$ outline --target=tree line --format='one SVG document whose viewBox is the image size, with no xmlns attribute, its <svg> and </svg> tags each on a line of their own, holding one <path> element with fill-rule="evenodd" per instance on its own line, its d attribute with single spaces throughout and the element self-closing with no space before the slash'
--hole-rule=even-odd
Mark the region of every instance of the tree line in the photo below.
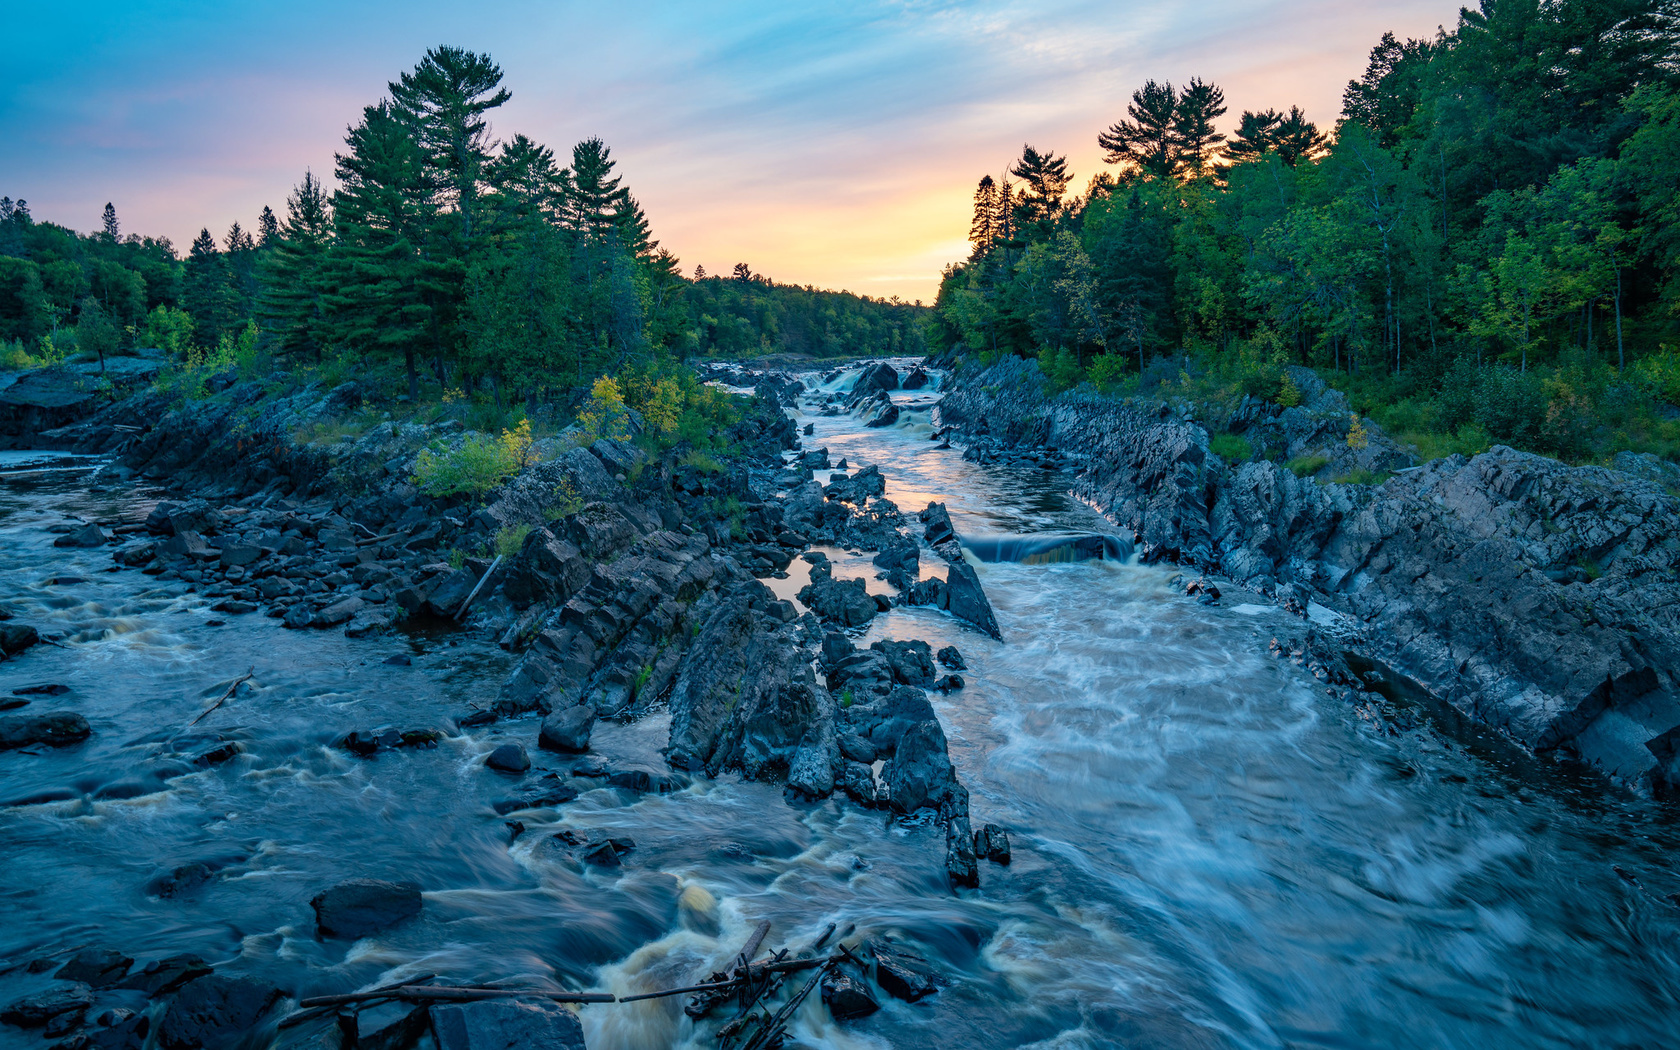
<svg viewBox="0 0 1680 1050">
<path fill-rule="evenodd" d="M 1615 404 L 1646 396 L 1680 401 L 1680 94 L 1680 5 L 1670 0 L 1485 0 L 1431 40 L 1380 39 L 1361 78 L 1348 84 L 1335 128 L 1321 131 L 1300 109 L 1248 111 L 1221 125 L 1229 110 L 1221 88 L 1196 78 L 1181 86 L 1151 80 L 1134 93 L 1123 117 L 1097 135 L 1107 165 L 1075 196 L 1066 158 L 1030 145 L 1001 176 L 981 178 L 975 192 L 970 258 L 946 269 L 929 338 L 935 348 L 1034 356 L 1062 382 L 1137 380 L 1156 360 L 1171 358 L 1171 373 L 1300 363 L 1317 367 L 1372 412 L 1406 405 L 1405 426 L 1449 431 L 1474 423 L 1489 437 L 1580 456 L 1594 440 L 1639 444 L 1638 434 L 1590 435 Z"/>
<path fill-rule="evenodd" d="M 148 346 L 204 355 L 243 339 L 301 363 L 346 362 L 402 369 L 409 397 L 419 398 L 422 377 L 441 388 L 486 393 L 498 403 L 572 397 L 599 376 L 675 355 L 783 350 L 832 354 L 920 351 L 920 307 L 774 283 L 750 272 L 727 281 L 685 278 L 674 256 L 653 238 L 649 221 L 601 138 L 580 141 L 567 158 L 521 134 L 502 142 L 493 139 L 489 117 L 511 97 L 491 56 L 440 46 L 388 86 L 388 97 L 364 108 L 335 157 L 332 184 L 307 171 L 278 214 L 265 206 L 251 232 L 236 223 L 220 241 L 203 229 L 182 258 L 166 238 L 123 237 L 114 207 L 107 204 L 103 231 L 88 235 L 33 220 L 26 202 L 0 198 L 0 336 L 24 356 Z"/>
</svg>

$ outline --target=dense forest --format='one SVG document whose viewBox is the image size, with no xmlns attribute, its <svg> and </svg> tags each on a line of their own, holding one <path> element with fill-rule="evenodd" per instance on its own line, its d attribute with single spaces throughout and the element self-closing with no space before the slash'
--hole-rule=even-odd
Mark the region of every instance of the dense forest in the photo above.
<svg viewBox="0 0 1680 1050">
<path fill-rule="evenodd" d="M 775 283 L 740 263 L 729 277 L 683 276 L 673 255 L 652 238 L 649 222 L 600 138 L 578 143 L 566 160 L 523 135 L 493 141 L 488 117 L 511 97 L 490 57 L 442 46 L 390 85 L 390 96 L 364 109 L 335 159 L 334 186 L 308 171 L 279 211 L 265 206 L 250 231 L 236 223 L 220 240 L 203 229 L 182 259 L 167 239 L 123 235 L 115 207 L 107 203 L 102 230 L 87 236 L 32 218 L 26 202 L 0 198 L 0 363 L 21 368 L 78 353 L 102 355 L 145 347 L 164 349 L 180 359 L 215 360 L 260 350 L 300 364 L 358 371 L 401 368 L 409 398 L 452 391 L 509 402 L 569 401 L 601 375 L 700 352 L 746 357 L 778 351 L 825 356 L 921 352 L 924 307 Z"/>
<path fill-rule="evenodd" d="M 1363 411 L 1433 455 L 1505 442 L 1573 459 L 1591 459 L 1625 447 L 1680 454 L 1680 127 L 1680 5 L 1670 0 L 1485 0 L 1432 40 L 1381 38 L 1361 79 L 1348 84 L 1338 124 L 1321 131 L 1298 109 L 1240 113 L 1229 138 L 1215 128 L 1229 108 L 1216 84 L 1149 82 L 1135 92 L 1124 117 L 1098 135 L 1108 165 L 1075 197 L 1066 159 L 1028 145 L 1010 170 L 977 186 L 969 259 L 946 270 L 929 339 L 935 350 L 1034 356 L 1059 387 L 1088 381 L 1122 391 L 1166 388 L 1190 397 L 1289 396 L 1280 365 L 1313 365 Z"/>
</svg>

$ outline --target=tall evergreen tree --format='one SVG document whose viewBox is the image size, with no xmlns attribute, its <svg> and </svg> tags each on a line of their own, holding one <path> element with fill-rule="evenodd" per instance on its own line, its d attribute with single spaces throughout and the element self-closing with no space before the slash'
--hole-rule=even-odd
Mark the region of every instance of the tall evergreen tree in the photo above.
<svg viewBox="0 0 1680 1050">
<path fill-rule="evenodd" d="M 214 349 L 223 335 L 231 335 L 239 320 L 239 298 L 227 260 L 218 249 L 215 240 L 206 227 L 194 240 L 183 272 L 181 302 L 193 320 L 195 337 L 199 346 L 207 350 Z"/>
<path fill-rule="evenodd" d="M 1131 120 L 1118 122 L 1098 135 L 1098 144 L 1105 152 L 1104 161 L 1158 179 L 1168 178 L 1177 173 L 1181 163 L 1180 139 L 1176 132 L 1178 96 L 1170 82 L 1162 84 L 1151 80 L 1134 93 L 1127 111 Z"/>
<path fill-rule="evenodd" d="M 107 202 L 104 208 L 102 219 L 103 233 L 108 242 L 115 243 L 120 240 L 120 226 L 113 203 Z"/>
<path fill-rule="evenodd" d="M 1192 177 L 1210 173 L 1225 137 L 1215 130 L 1214 121 L 1227 112 L 1221 88 L 1193 77 L 1189 84 L 1181 91 L 1173 113 L 1173 132 L 1183 170 Z"/>
<path fill-rule="evenodd" d="M 974 196 L 973 213 L 969 238 L 972 247 L 971 258 L 978 258 L 990 251 L 999 234 L 997 222 L 998 214 L 998 195 L 997 186 L 991 175 L 984 175 L 979 182 Z"/>
<path fill-rule="evenodd" d="M 595 240 L 601 239 L 616 226 L 620 210 L 624 208 L 629 193 L 621 184 L 621 177 L 613 174 L 616 163 L 611 159 L 610 148 L 598 137 L 580 142 L 574 147 L 568 201 L 568 223 L 575 230 Z"/>
<path fill-rule="evenodd" d="M 1371 52 L 1366 71 L 1359 80 L 1349 82 L 1343 94 L 1343 117 L 1363 125 L 1376 136 L 1379 145 L 1390 149 L 1398 142 L 1403 129 L 1410 125 L 1423 94 L 1423 78 L 1434 48 L 1427 41 L 1409 40 L 1402 45 L 1392 32 L 1385 32 L 1379 43 Z"/>
<path fill-rule="evenodd" d="M 445 46 L 430 49 L 414 70 L 389 85 L 393 109 L 414 131 L 425 162 L 427 177 L 441 198 L 439 203 L 453 208 L 461 237 L 469 242 L 473 239 L 478 197 L 493 148 L 486 113 L 510 100 L 510 93 L 500 86 L 502 71 L 487 54 L 476 54 L 460 48 Z"/>
<path fill-rule="evenodd" d="M 1288 115 L 1282 117 L 1274 133 L 1274 145 L 1284 163 L 1292 167 L 1304 160 L 1316 160 L 1328 153 L 1329 141 L 1328 136 L 1318 130 L 1317 126 L 1307 119 L 1298 107 L 1292 106 Z"/>
<path fill-rule="evenodd" d="M 1233 162 L 1240 163 L 1258 159 L 1277 146 L 1278 131 L 1284 117 L 1275 110 L 1268 109 L 1261 113 L 1244 111 L 1241 115 L 1235 138 L 1230 141 L 1225 150 L 1226 154 Z"/>
<path fill-rule="evenodd" d="M 325 299 L 334 341 L 357 352 L 374 356 L 401 355 L 411 398 L 419 398 L 417 354 L 440 352 L 442 335 L 436 309 L 440 290 L 438 263 L 420 254 L 439 212 L 424 154 L 404 116 L 387 102 L 365 108 L 362 121 L 351 129 L 346 140 L 347 151 L 335 156 L 335 172 L 339 185 L 332 207 L 336 240 Z"/>
<path fill-rule="evenodd" d="M 262 294 L 257 305 L 258 315 L 283 354 L 312 357 L 318 363 L 330 339 L 326 301 L 327 257 L 334 233 L 328 197 L 320 181 L 309 171 L 287 199 L 287 217 L 283 225 L 278 225 L 260 267 Z"/>
<path fill-rule="evenodd" d="M 259 214 L 258 223 L 257 248 L 267 249 L 273 246 L 278 235 L 278 220 L 271 207 L 265 205 Z"/>
<path fill-rule="evenodd" d="M 1017 225 L 1026 226 L 1054 219 L 1062 210 L 1066 190 L 1071 180 L 1066 157 L 1057 157 L 1050 151 L 1040 151 L 1026 143 L 1021 157 L 1010 170 L 1010 174 L 1021 180 L 1023 188 L 1017 199 Z"/>
</svg>

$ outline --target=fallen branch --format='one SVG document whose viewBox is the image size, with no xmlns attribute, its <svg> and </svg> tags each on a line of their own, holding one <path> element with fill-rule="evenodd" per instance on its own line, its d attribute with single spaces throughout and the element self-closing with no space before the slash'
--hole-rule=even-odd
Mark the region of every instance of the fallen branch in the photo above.
<svg viewBox="0 0 1680 1050">
<path fill-rule="evenodd" d="M 279 1022 L 278 1027 L 285 1029 L 334 1012 L 334 1006 L 319 1006 L 297 1011 L 285 1017 Z M 436 974 L 427 973 L 393 984 L 385 985 L 361 994 L 380 995 L 385 999 L 391 996 L 382 994 L 396 991 L 406 986 L 422 985 L 436 977 Z"/>
<path fill-rule="evenodd" d="M 455 619 L 459 621 L 463 618 L 481 590 L 490 579 L 503 559 L 502 555 L 498 554 L 484 574 L 479 580 L 462 604 L 461 609 L 455 614 Z"/>
<path fill-rule="evenodd" d="M 186 728 L 190 728 L 222 705 L 226 700 L 232 696 L 239 686 L 254 676 L 254 665 L 246 674 L 237 679 L 228 687 L 227 691 L 208 708 L 202 712 L 189 723 Z"/>
<path fill-rule="evenodd" d="M 408 1000 L 469 1001 L 497 998 L 538 997 L 562 1003 L 610 1003 L 618 1001 L 615 996 L 605 993 L 559 993 L 536 990 L 404 985 L 389 990 L 314 997 L 300 1001 L 299 1007 L 336 1006 L 378 999 L 392 998 Z"/>
</svg>

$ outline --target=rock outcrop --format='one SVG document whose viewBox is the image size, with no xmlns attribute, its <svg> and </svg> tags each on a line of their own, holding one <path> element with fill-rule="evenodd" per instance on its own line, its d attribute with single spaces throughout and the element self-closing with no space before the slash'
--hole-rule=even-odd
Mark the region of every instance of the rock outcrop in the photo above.
<svg viewBox="0 0 1680 1050">
<path fill-rule="evenodd" d="M 1076 469 L 1073 491 L 1137 534 L 1143 561 L 1167 560 L 1229 577 L 1303 612 L 1344 626 L 1345 645 L 1387 665 L 1458 709 L 1537 751 L 1566 746 L 1616 778 L 1680 784 L 1680 678 L 1680 501 L 1652 481 L 1600 467 L 1576 467 L 1499 446 L 1469 459 L 1456 455 L 1397 473 L 1379 485 L 1328 483 L 1298 476 L 1271 459 L 1228 464 L 1209 450 L 1207 429 L 1181 404 L 1106 399 L 1081 390 L 1049 398 L 1032 364 L 1010 360 L 965 380 L 940 403 L 940 421 L 970 443 L 965 456 L 981 459 L 1005 449 L 1049 450 Z M 1276 456 L 1322 448 L 1386 470 L 1404 462 L 1373 425 L 1365 449 L 1349 449 L 1343 421 L 1328 433 L 1299 416 L 1333 412 L 1313 402 L 1304 408 L 1250 408 L 1249 416 L 1292 438 L 1276 446 Z"/>
</svg>

